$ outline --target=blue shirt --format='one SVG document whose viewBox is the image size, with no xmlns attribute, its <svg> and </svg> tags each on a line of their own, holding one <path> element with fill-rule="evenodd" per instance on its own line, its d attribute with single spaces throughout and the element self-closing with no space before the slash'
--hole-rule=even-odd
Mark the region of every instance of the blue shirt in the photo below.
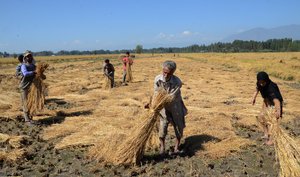
<svg viewBox="0 0 300 177">
<path fill-rule="evenodd" d="M 24 77 L 30 76 L 34 75 L 35 65 L 31 64 L 26 65 L 28 64 L 22 64 L 21 67 L 21 71 Z"/>
<path fill-rule="evenodd" d="M 35 76 L 34 72 L 35 70 L 35 65 L 33 64 L 22 64 L 21 69 L 21 70 L 23 76 L 20 83 L 19 87 L 24 90 L 27 89 L 28 89 L 32 82 Z"/>
<path fill-rule="evenodd" d="M 16 73 L 15 74 L 17 77 L 22 76 L 21 68 L 22 64 L 21 63 L 17 65 L 16 69 Z"/>
</svg>

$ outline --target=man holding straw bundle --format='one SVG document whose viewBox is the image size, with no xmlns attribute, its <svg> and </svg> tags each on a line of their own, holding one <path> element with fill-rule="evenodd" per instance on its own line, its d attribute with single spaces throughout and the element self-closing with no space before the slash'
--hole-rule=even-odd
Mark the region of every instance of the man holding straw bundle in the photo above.
<svg viewBox="0 0 300 177">
<path fill-rule="evenodd" d="M 174 153 L 179 153 L 179 147 L 181 139 L 183 135 L 183 130 L 185 127 L 185 117 L 187 113 L 187 110 L 183 102 L 180 89 L 182 85 L 181 80 L 177 76 L 173 75 L 176 69 L 176 63 L 173 61 L 165 61 L 162 66 L 162 74 L 156 76 L 154 83 L 154 90 L 155 92 L 162 87 L 169 92 L 176 90 L 174 100 L 170 103 L 164 107 L 160 113 L 161 114 L 160 123 L 159 133 L 160 145 L 160 153 L 162 156 L 165 152 L 165 140 L 169 123 L 171 123 L 174 128 L 176 139 L 174 149 Z"/>
<path fill-rule="evenodd" d="M 254 105 L 256 101 L 256 97 L 260 91 L 262 98 L 263 96 L 263 101 L 262 110 L 258 118 L 259 123 L 262 125 L 264 133 L 263 139 L 266 139 L 266 144 L 268 145 L 272 145 L 273 143 L 270 132 L 270 126 L 267 122 L 265 117 L 266 115 L 266 111 L 268 107 L 275 107 L 275 115 L 277 119 L 278 120 L 282 118 L 282 113 L 283 99 L 279 89 L 277 85 L 269 79 L 269 77 L 267 73 L 262 71 L 257 74 L 257 82 L 256 91 L 253 96 L 252 103 Z"/>
<path fill-rule="evenodd" d="M 26 123 L 30 125 L 34 124 L 34 123 L 31 116 L 30 117 L 29 111 L 27 105 L 27 101 L 30 85 L 32 84 L 33 80 L 35 77 L 35 71 L 36 67 L 33 63 L 34 60 L 32 55 L 31 52 L 27 51 L 26 51 L 24 55 L 23 62 L 21 66 L 22 77 L 20 82 L 19 87 L 21 91 L 21 98 L 23 110 L 24 118 Z"/>
<path fill-rule="evenodd" d="M 103 74 L 109 79 L 110 83 L 110 88 L 113 88 L 114 86 L 114 74 L 115 70 L 113 65 L 110 63 L 109 59 L 105 59 L 104 61 L 103 68 Z"/>
</svg>

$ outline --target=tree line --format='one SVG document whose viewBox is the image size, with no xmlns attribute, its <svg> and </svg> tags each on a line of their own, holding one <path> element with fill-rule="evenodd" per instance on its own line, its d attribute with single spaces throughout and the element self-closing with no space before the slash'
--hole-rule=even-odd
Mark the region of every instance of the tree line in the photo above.
<svg viewBox="0 0 300 177">
<path fill-rule="evenodd" d="M 266 41 L 257 41 L 249 40 L 251 41 L 236 40 L 232 42 L 226 42 L 228 43 L 221 42 L 213 43 L 209 45 L 197 45 L 197 44 L 185 47 L 179 48 L 172 47 L 168 48 L 162 48 L 164 47 L 149 49 L 144 49 L 143 52 L 146 53 L 189 53 L 212 52 L 293 52 L 300 51 L 300 40 L 293 40 L 289 38 L 286 38 L 282 39 L 270 39 Z"/>
<path fill-rule="evenodd" d="M 65 55 L 81 55 L 114 54 L 119 54 L 124 53 L 128 51 L 132 53 L 184 53 L 219 52 L 291 52 L 300 51 L 300 40 L 293 40 L 290 38 L 285 38 L 283 39 L 271 39 L 264 41 L 256 41 L 252 40 L 248 41 L 242 40 L 236 40 L 232 42 L 220 42 L 214 43 L 207 45 L 201 45 L 195 44 L 190 46 L 184 47 L 163 47 L 148 49 L 143 49 L 143 46 L 139 44 L 136 47 L 136 49 L 126 50 L 112 50 L 114 51 L 106 50 L 99 50 L 85 51 L 73 50 L 69 51 L 63 50 L 56 52 L 48 51 L 32 52 L 36 56 L 42 56 Z M 0 56 L 5 57 L 17 57 L 18 54 L 14 53 L 10 54 L 6 52 L 0 52 Z"/>
</svg>

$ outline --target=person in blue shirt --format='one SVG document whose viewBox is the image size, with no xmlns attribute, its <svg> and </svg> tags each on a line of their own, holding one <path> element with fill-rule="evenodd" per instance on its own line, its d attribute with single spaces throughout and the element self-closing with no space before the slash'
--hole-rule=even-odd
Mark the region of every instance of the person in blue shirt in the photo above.
<svg viewBox="0 0 300 177">
<path fill-rule="evenodd" d="M 33 63 L 33 58 L 31 53 L 29 52 L 24 54 L 23 62 L 21 66 L 21 70 L 22 76 L 19 86 L 21 92 L 21 96 L 23 111 L 24 118 L 26 123 L 30 125 L 35 124 L 35 123 L 32 119 L 32 117 L 29 113 L 27 106 L 27 99 L 28 93 L 30 86 L 32 83 L 35 76 L 35 71 L 36 67 Z"/>
</svg>

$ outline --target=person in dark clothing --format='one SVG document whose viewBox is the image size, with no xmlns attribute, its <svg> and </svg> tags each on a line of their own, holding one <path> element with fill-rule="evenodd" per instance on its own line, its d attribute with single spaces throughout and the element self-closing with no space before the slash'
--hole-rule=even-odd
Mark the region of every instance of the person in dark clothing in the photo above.
<svg viewBox="0 0 300 177">
<path fill-rule="evenodd" d="M 104 62 L 103 67 L 103 71 L 104 75 L 106 75 L 111 81 L 111 88 L 115 87 L 114 86 L 114 74 L 115 70 L 113 65 L 110 63 L 109 59 L 105 59 Z"/>
<path fill-rule="evenodd" d="M 265 115 L 266 108 L 271 107 L 275 107 L 275 115 L 278 121 L 279 120 L 283 117 L 282 116 L 283 99 L 277 84 L 271 81 L 267 73 L 262 71 L 257 74 L 256 92 L 254 94 L 252 100 L 252 105 L 254 105 L 256 101 L 256 98 L 259 92 L 260 92 L 263 99 L 262 111 L 258 117 L 258 120 L 261 124 L 263 128 L 264 134 L 262 138 L 266 139 L 266 144 L 270 145 L 273 144 L 273 143 L 270 137 L 270 128 L 266 121 L 264 117 Z"/>
</svg>

